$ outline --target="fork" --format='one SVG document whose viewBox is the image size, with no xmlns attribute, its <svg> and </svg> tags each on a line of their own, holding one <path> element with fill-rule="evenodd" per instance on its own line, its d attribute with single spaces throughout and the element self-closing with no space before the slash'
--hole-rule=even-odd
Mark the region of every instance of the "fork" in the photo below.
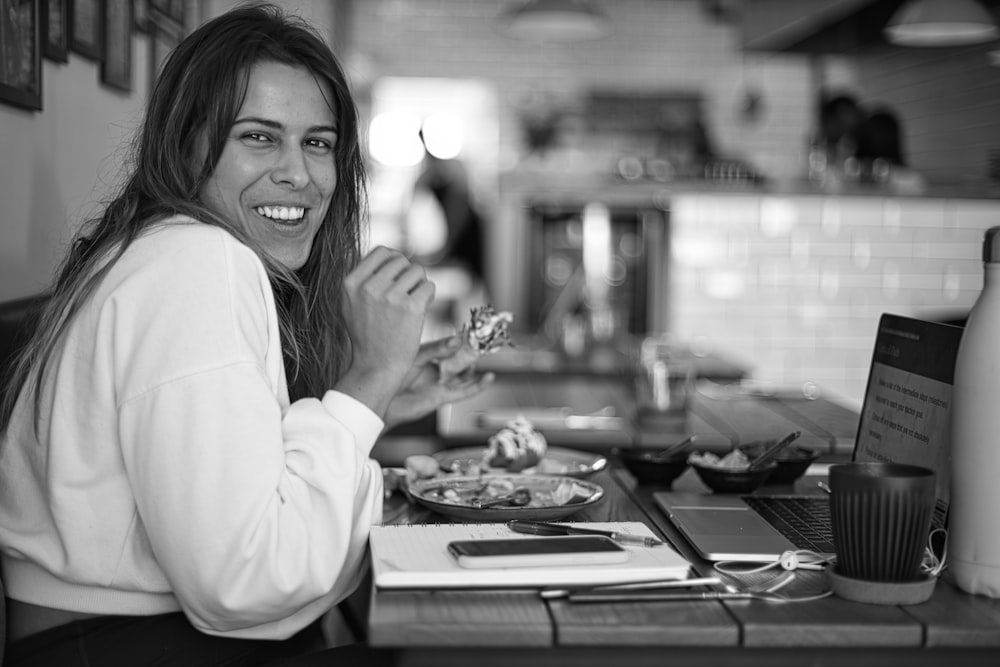
<svg viewBox="0 0 1000 667">
<path fill-rule="evenodd" d="M 594 589 L 578 592 L 570 591 L 568 595 L 542 595 L 549 598 L 562 597 L 573 603 L 604 602 L 677 601 L 754 599 L 775 602 L 785 600 L 773 592 L 786 584 L 794 578 L 794 572 L 786 571 L 777 578 L 741 589 L 731 585 L 725 585 L 725 590 L 696 591 L 644 590 L 637 588 L 633 590 L 622 590 L 622 587 L 616 588 Z"/>
</svg>

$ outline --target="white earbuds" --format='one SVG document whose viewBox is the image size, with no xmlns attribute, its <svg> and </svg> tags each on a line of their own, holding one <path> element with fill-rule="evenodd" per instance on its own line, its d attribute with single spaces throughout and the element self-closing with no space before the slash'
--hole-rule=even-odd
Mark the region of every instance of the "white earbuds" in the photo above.
<svg viewBox="0 0 1000 667">
<path fill-rule="evenodd" d="M 832 594 L 832 590 L 826 590 L 821 593 L 795 597 L 779 596 L 774 593 L 796 579 L 796 570 L 821 570 L 834 560 L 812 551 L 803 549 L 785 551 L 779 555 L 777 559 L 765 562 L 757 567 L 746 568 L 747 563 L 736 561 L 724 561 L 715 563 L 713 567 L 718 571 L 731 576 L 737 576 L 760 573 L 773 569 L 784 570 L 775 575 L 765 586 L 756 583 L 753 589 L 761 592 L 765 599 L 775 602 L 792 602 L 818 599 Z"/>
<path fill-rule="evenodd" d="M 778 563 L 783 569 L 788 570 L 804 569 L 805 570 L 821 570 L 826 563 L 826 559 L 814 560 L 808 560 L 800 559 L 800 554 L 806 558 L 814 558 L 817 556 L 811 552 L 785 551 L 779 557 Z"/>
<path fill-rule="evenodd" d="M 797 554 L 792 551 L 787 551 L 782 553 L 778 561 L 781 567 L 786 570 L 796 570 L 799 566 L 799 560 Z"/>
<path fill-rule="evenodd" d="M 714 569 L 729 575 L 749 574 L 762 572 L 775 568 L 779 568 L 791 572 L 798 570 L 821 570 L 833 560 L 810 550 L 791 550 L 781 553 L 776 560 L 768 561 L 757 567 L 746 569 L 746 563 L 735 561 L 723 561 L 714 564 Z"/>
</svg>

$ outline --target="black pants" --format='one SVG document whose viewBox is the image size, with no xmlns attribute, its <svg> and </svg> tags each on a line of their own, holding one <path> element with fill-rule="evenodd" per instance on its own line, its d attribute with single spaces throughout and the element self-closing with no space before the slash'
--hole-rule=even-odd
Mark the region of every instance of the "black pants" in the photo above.
<svg viewBox="0 0 1000 667">
<path fill-rule="evenodd" d="M 181 612 L 150 616 L 107 616 L 73 622 L 9 643 L 3 665 L 7 667 L 221 667 L 279 666 L 302 667 L 309 665 L 391 665 L 391 655 L 371 651 L 364 643 L 324 650 L 322 632 L 317 622 L 288 640 L 278 641 L 236 639 L 207 635 L 195 629 Z"/>
</svg>

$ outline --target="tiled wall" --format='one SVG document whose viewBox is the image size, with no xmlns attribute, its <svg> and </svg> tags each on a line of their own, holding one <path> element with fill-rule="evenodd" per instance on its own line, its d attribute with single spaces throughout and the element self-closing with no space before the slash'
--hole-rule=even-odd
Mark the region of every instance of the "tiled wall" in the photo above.
<svg viewBox="0 0 1000 667">
<path fill-rule="evenodd" d="M 968 311 L 982 287 L 981 247 L 984 230 L 1000 222 L 1000 202 L 986 200 L 901 198 L 693 194 L 674 197 L 671 208 L 671 274 L 667 328 L 679 338 L 703 347 L 735 355 L 754 369 L 753 378 L 785 387 L 796 387 L 809 380 L 846 402 L 859 405 L 863 395 L 878 317 L 885 311 L 929 319 L 949 319 Z"/>
<path fill-rule="evenodd" d="M 353 0 L 348 44 L 338 45 L 359 88 L 376 76 L 393 76 L 474 78 L 495 85 L 500 103 L 500 140 L 505 169 L 516 165 L 524 151 L 518 117 L 530 105 L 571 105 L 587 90 L 598 88 L 626 91 L 697 91 L 703 95 L 710 133 L 721 150 L 751 158 L 766 173 L 774 175 L 800 174 L 811 118 L 810 66 L 802 55 L 741 54 L 738 25 L 711 18 L 701 0 L 617 0 L 603 3 L 616 25 L 614 35 L 597 41 L 568 44 L 519 41 L 499 34 L 494 26 L 502 8 L 518 0 Z M 763 93 L 763 112 L 758 122 L 745 123 L 738 112 L 748 85 Z"/>
</svg>

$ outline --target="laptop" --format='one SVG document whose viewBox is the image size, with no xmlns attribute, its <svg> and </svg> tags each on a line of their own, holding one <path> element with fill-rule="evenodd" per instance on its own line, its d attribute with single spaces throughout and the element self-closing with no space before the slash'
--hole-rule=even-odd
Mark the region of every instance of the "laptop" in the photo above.
<svg viewBox="0 0 1000 667">
<path fill-rule="evenodd" d="M 880 318 L 852 457 L 852 461 L 878 461 L 911 464 L 930 468 L 937 473 L 937 500 L 933 527 L 944 527 L 950 494 L 950 410 L 955 362 L 963 327 L 884 313 Z M 833 556 L 832 532 L 829 515 L 829 498 L 824 494 L 775 495 L 771 494 L 734 495 L 673 492 L 655 492 L 654 501 L 700 556 L 710 561 L 770 561 L 791 550 L 807 549 L 826 556 Z M 813 535 L 796 535 L 796 526 Z"/>
</svg>

